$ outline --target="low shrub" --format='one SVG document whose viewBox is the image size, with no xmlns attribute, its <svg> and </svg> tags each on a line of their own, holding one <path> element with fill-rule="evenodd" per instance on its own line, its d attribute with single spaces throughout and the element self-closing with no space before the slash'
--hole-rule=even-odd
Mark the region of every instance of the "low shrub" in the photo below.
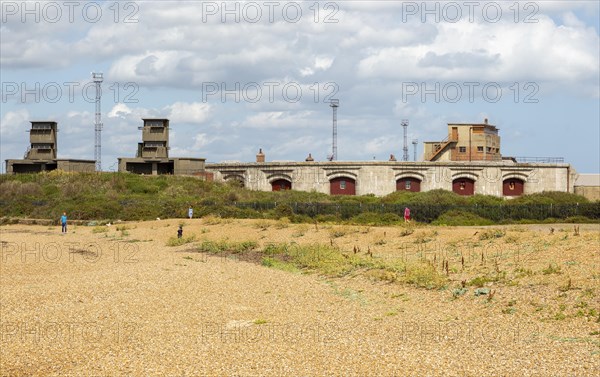
<svg viewBox="0 0 600 377">
<path fill-rule="evenodd" d="M 195 235 L 191 235 L 189 236 L 180 238 L 174 237 L 170 237 L 167 242 L 166 245 L 171 247 L 180 246 L 189 243 L 193 242 L 197 239 Z"/>
<path fill-rule="evenodd" d="M 432 222 L 432 225 L 462 226 L 490 225 L 494 225 L 494 222 L 467 211 L 459 210 L 452 210 L 445 212 Z"/>
</svg>

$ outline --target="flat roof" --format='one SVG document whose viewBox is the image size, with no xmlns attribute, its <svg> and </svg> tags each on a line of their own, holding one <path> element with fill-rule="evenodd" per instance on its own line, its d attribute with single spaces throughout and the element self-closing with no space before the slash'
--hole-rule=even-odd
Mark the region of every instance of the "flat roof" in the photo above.
<svg viewBox="0 0 600 377">
<path fill-rule="evenodd" d="M 578 174 L 574 185 L 577 186 L 589 186 L 596 187 L 600 186 L 600 174 Z"/>
<path fill-rule="evenodd" d="M 496 130 L 499 130 L 499 128 L 498 128 L 494 125 L 483 123 L 447 123 L 448 126 L 478 126 L 492 128 Z"/>
</svg>

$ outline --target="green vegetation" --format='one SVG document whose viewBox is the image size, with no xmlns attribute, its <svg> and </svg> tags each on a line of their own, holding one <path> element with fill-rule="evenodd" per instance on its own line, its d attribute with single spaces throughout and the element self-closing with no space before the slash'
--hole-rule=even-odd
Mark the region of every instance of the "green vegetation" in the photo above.
<svg viewBox="0 0 600 377">
<path fill-rule="evenodd" d="M 485 195 L 461 196 L 449 191 L 435 190 L 420 193 L 396 192 L 381 198 L 372 195 L 354 196 L 332 196 L 320 193 L 295 191 L 263 192 L 246 190 L 235 184 L 207 182 L 194 177 L 172 176 L 144 176 L 126 173 L 72 173 L 53 171 L 36 174 L 0 175 L 0 217 L 23 217 L 37 219 L 58 219 L 64 210 L 72 220 L 148 220 L 186 217 L 188 206 L 193 204 L 197 217 L 212 215 L 214 219 L 233 218 L 281 219 L 291 223 L 334 222 L 361 225 L 395 225 L 403 223 L 402 216 L 405 207 L 410 207 L 415 221 L 443 225 L 487 225 L 500 223 L 553 221 L 596 222 L 600 219 L 600 202 L 590 203 L 581 196 L 559 192 L 548 192 L 529 195 L 511 200 Z"/>
<path fill-rule="evenodd" d="M 487 229 L 489 230 L 482 231 L 479 235 L 479 239 L 482 240 L 486 240 L 504 237 L 507 233 L 502 229 Z"/>
<path fill-rule="evenodd" d="M 433 225 L 463 226 L 486 225 L 492 225 L 495 223 L 493 221 L 484 218 L 473 213 L 462 210 L 450 210 L 440 215 L 437 219 L 432 222 Z"/>
<path fill-rule="evenodd" d="M 185 244 L 190 243 L 195 241 L 196 237 L 195 235 L 191 235 L 191 236 L 179 238 L 175 237 L 170 237 L 166 244 L 168 246 L 180 246 Z"/>
<path fill-rule="evenodd" d="M 198 247 L 198 251 L 225 256 L 234 256 L 242 260 L 258 263 L 266 267 L 292 272 L 317 273 L 325 276 L 334 277 L 346 276 L 350 274 L 363 273 L 372 279 L 393 282 L 401 282 L 430 289 L 443 287 L 448 280 L 443 274 L 430 264 L 419 261 L 409 263 L 398 260 L 386 260 L 363 254 L 355 254 L 350 251 L 346 252 L 338 247 L 327 244 L 311 244 L 301 245 L 294 243 L 270 243 L 260 249 L 255 241 L 246 241 L 234 242 L 226 240 L 218 241 L 203 241 Z"/>
<path fill-rule="evenodd" d="M 544 275 L 557 274 L 561 274 L 561 267 L 557 265 L 553 264 L 549 264 L 547 268 L 543 269 L 542 272 Z"/>
</svg>

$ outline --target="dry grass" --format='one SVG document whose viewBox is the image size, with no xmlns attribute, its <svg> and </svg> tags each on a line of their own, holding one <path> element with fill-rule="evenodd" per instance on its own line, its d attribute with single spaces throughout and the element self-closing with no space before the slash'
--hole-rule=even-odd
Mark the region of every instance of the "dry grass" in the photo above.
<svg viewBox="0 0 600 377">
<path fill-rule="evenodd" d="M 311 226 L 272 221 L 226 220 L 215 218 L 186 220 L 185 235 L 199 235 L 184 245 L 166 246 L 176 231 L 178 220 L 143 222 L 101 233 L 93 227 L 73 226 L 62 236 L 58 227 L 14 225 L 1 226 L 2 256 L 0 283 L 2 287 L 0 369 L 2 375 L 359 375 L 522 375 L 524 359 L 531 375 L 599 375 L 599 327 L 600 235 L 595 225 L 581 225 L 580 236 L 573 236 L 573 225 L 551 224 L 557 230 L 551 235 L 547 225 L 499 227 L 421 227 L 412 234 L 400 226 L 371 228 L 366 232 L 355 226 Z M 125 231 L 130 236 L 116 238 Z M 280 252 L 284 244 L 288 254 Z"/>
</svg>

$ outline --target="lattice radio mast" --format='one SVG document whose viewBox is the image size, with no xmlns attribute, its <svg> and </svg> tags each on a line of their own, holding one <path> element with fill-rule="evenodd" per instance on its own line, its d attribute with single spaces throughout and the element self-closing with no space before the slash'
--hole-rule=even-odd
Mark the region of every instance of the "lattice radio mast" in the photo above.
<svg viewBox="0 0 600 377">
<path fill-rule="evenodd" d="M 330 161 L 335 161 L 338 159 L 337 152 L 337 109 L 339 106 L 339 100 L 337 99 L 331 99 L 330 102 L 330 107 L 332 108 L 333 116 L 333 120 L 332 118 L 333 123 L 332 138 L 332 154 L 330 158 Z"/>
<path fill-rule="evenodd" d="M 403 136 L 404 141 L 403 146 L 403 161 L 408 161 L 409 159 L 409 155 L 407 137 L 407 129 L 409 122 L 407 119 L 403 119 L 401 124 L 403 128 L 404 135 Z"/>
<path fill-rule="evenodd" d="M 101 158 L 101 133 L 103 126 L 101 119 L 101 85 L 103 81 L 103 73 L 98 73 L 92 72 L 92 78 L 96 86 L 95 109 L 95 149 L 94 154 L 96 171 L 102 171 Z"/>
</svg>

